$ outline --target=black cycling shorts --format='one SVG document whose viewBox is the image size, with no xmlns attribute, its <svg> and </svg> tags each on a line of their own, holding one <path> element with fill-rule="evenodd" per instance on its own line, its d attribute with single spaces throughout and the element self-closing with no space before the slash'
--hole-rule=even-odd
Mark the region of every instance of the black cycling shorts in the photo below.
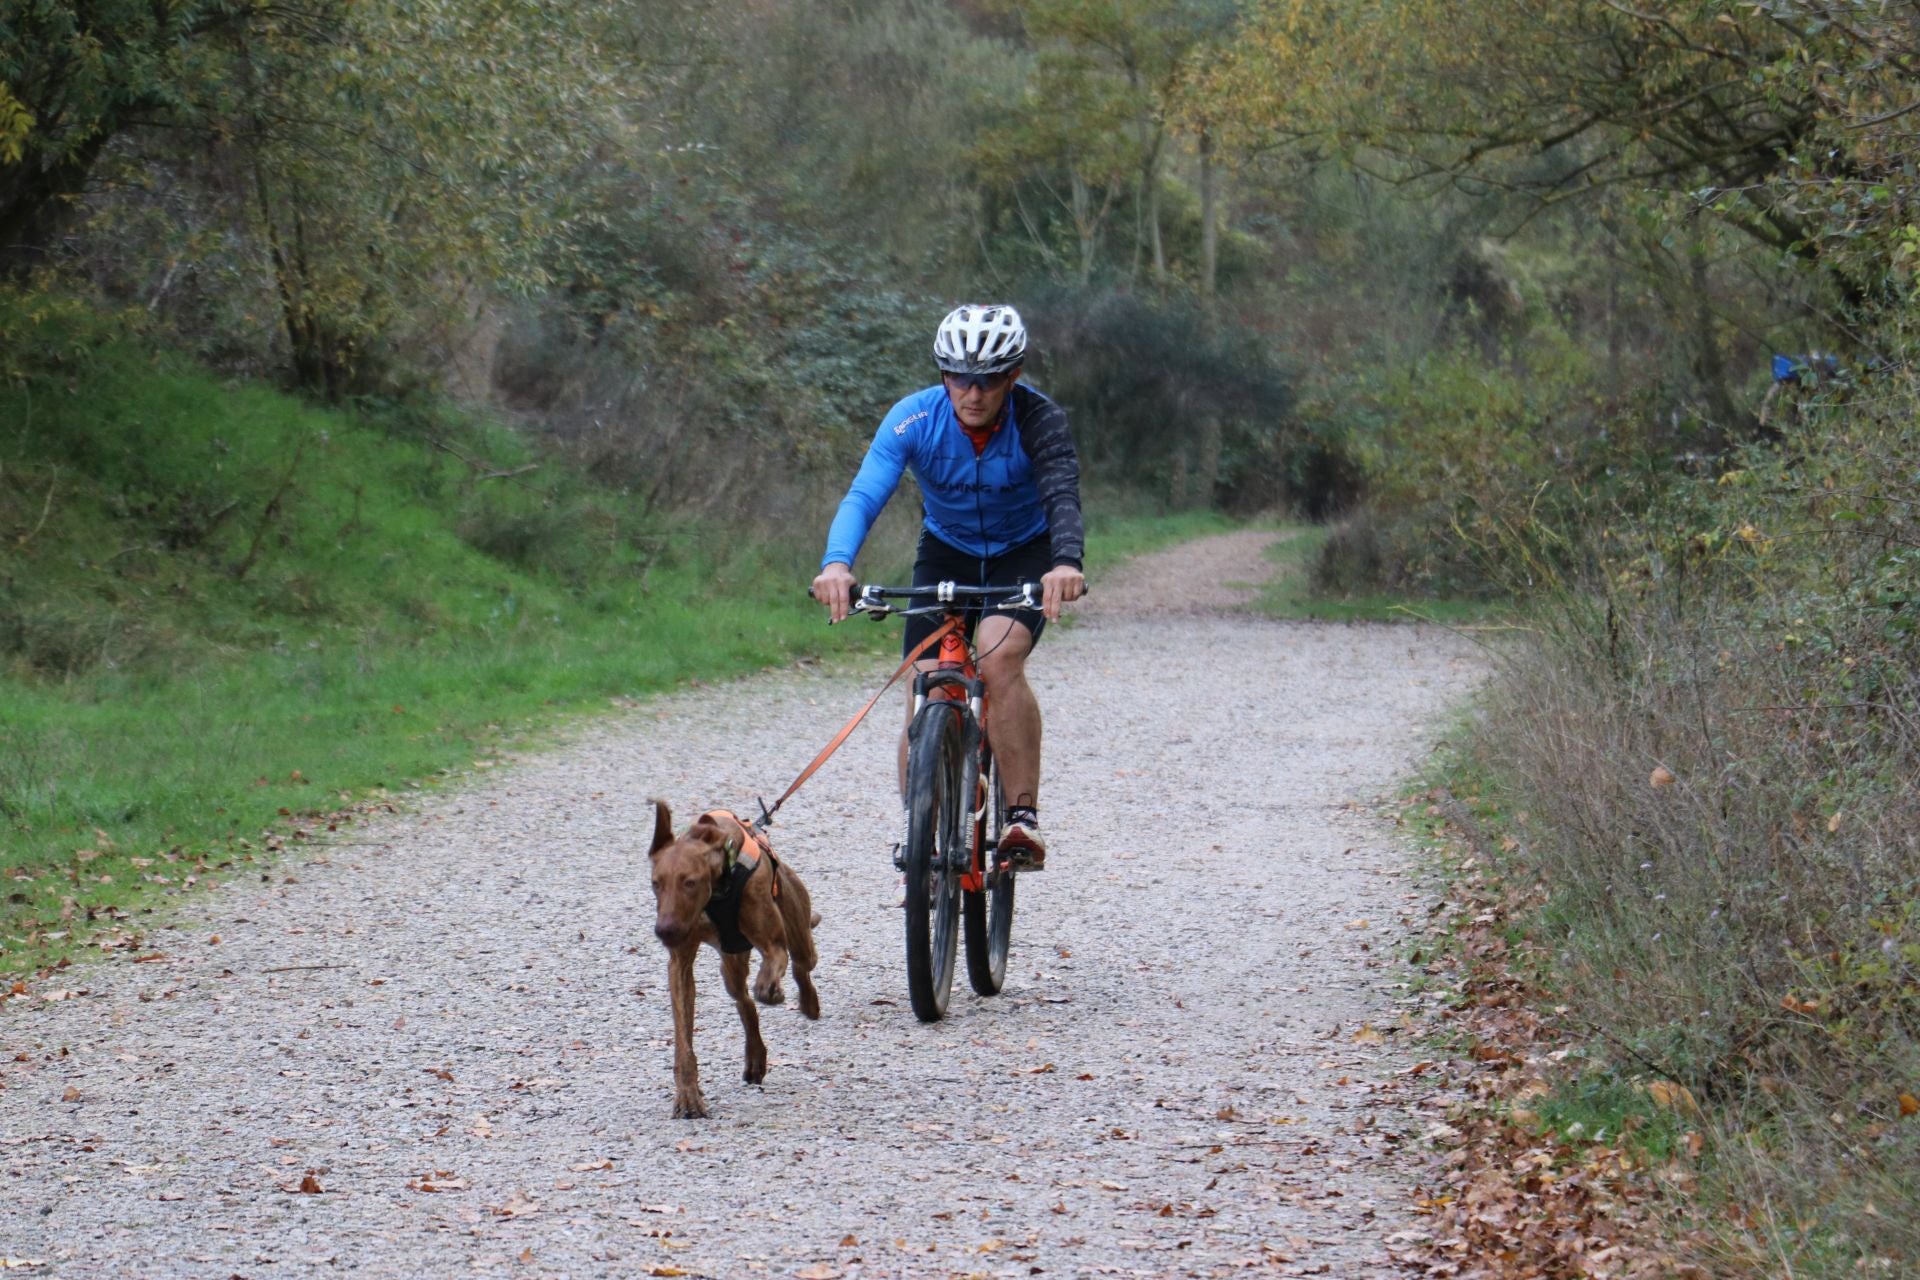
<svg viewBox="0 0 1920 1280">
<path fill-rule="evenodd" d="M 925 586 L 950 581 L 962 585 L 976 585 L 1017 587 L 1023 580 L 1037 583 L 1052 567 L 1051 535 L 1045 533 L 986 560 L 951 546 L 924 529 L 919 539 L 912 585 Z M 903 658 L 920 643 L 942 622 L 938 614 L 907 618 L 903 638 Z M 1017 624 L 1025 627 L 1036 644 L 1045 627 L 1045 617 L 1041 612 L 1021 610 L 1009 615 Z M 983 610 L 977 603 L 967 607 L 964 614 L 966 633 L 971 639 Z"/>
</svg>

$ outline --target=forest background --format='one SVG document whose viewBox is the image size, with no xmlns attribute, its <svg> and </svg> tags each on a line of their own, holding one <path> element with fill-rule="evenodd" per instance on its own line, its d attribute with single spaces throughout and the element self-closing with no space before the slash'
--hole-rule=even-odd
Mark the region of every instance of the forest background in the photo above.
<svg viewBox="0 0 1920 1280">
<path fill-rule="evenodd" d="M 276 811 L 296 826 L 489 749 L 504 722 L 820 647 L 799 594 L 826 516 L 886 405 L 927 382 L 931 322 L 960 299 L 1016 301 L 1037 337 L 1029 376 L 1071 410 L 1107 554 L 1229 514 L 1283 511 L 1327 526 L 1312 572 L 1320 592 L 1497 600 L 1519 619 L 1462 764 L 1507 813 L 1501 872 L 1533 894 L 1515 929 L 1539 945 L 1552 997 L 1592 1026 L 1578 1087 L 1595 1099 L 1683 1086 L 1714 1138 L 1680 1207 L 1709 1266 L 1809 1276 L 1908 1271 L 1920 1256 L 1920 791 L 1916 785 L 1915 296 L 1920 4 L 1813 0 L 953 0 L 545 5 L 523 0 L 5 0 L 0 5 L 0 845 L 0 961 L 31 968 L 62 938 L 136 947 L 139 904 L 249 859 Z M 896 504 L 873 555 L 898 564 L 910 523 Z"/>
</svg>

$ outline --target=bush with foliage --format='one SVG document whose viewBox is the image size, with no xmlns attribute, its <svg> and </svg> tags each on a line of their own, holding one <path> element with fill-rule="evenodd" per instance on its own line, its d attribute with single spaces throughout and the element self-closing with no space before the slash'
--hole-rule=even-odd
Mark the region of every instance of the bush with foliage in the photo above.
<svg viewBox="0 0 1920 1280">
<path fill-rule="evenodd" d="M 1528 819 L 1512 862 L 1547 886 L 1540 931 L 1560 962 L 1561 997 L 1607 1035 L 1598 1052 L 1625 1071 L 1652 1071 L 1684 1083 L 1711 1106 L 1723 1136 L 1716 1176 L 1723 1189 L 1767 1210 L 1754 1220 L 1767 1254 L 1793 1258 L 1797 1275 L 1920 1255 L 1920 1197 L 1910 1173 L 1920 1155 L 1920 1088 L 1920 648 L 1915 648 L 1920 447 L 1910 429 L 1920 385 L 1894 371 L 1802 393 L 1780 449 L 1749 448 L 1734 469 L 1669 486 L 1640 522 L 1614 527 L 1594 567 L 1536 610 L 1538 644 L 1516 654 L 1476 740 Z"/>
</svg>

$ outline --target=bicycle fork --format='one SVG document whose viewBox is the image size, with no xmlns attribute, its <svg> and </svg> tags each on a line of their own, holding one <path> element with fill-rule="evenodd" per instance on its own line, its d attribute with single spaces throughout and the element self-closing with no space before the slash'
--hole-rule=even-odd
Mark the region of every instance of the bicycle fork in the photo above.
<svg viewBox="0 0 1920 1280">
<path fill-rule="evenodd" d="M 984 867 L 985 851 L 982 847 L 988 786 L 980 771 L 981 742 L 983 734 L 981 718 L 982 699 L 976 687 L 968 700 L 971 713 L 966 722 L 963 746 L 963 761 L 960 796 L 972 798 L 966 805 L 963 815 L 964 830 L 948 851 L 948 863 L 950 871 L 967 877 L 966 889 L 977 891 L 980 885 L 971 882 L 978 879 Z"/>
</svg>

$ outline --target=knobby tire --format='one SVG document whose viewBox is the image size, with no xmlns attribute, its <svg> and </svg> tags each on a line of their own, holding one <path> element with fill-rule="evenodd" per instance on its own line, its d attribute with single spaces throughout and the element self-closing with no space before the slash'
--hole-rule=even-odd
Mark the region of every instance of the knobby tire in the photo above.
<svg viewBox="0 0 1920 1280">
<path fill-rule="evenodd" d="M 978 834 L 984 853 L 985 884 L 982 890 L 964 892 L 965 939 L 969 982 L 976 993 L 985 996 L 996 995 L 1003 989 L 1009 952 L 1015 893 L 1015 875 L 1011 868 L 995 872 L 993 865 L 993 851 L 1001 835 L 1003 809 L 998 766 L 989 748 L 983 748 L 980 774 L 987 787 L 985 809 L 978 822 Z"/>
<path fill-rule="evenodd" d="M 948 1007 L 957 950 L 962 890 L 959 871 L 950 867 L 949 853 L 971 834 L 964 829 L 961 784 L 963 757 L 962 707 L 945 700 L 931 700 L 922 708 L 911 727 L 908 769 L 908 837 L 905 860 L 906 962 L 910 1000 L 916 1016 L 925 1023 L 940 1020 Z"/>
</svg>

